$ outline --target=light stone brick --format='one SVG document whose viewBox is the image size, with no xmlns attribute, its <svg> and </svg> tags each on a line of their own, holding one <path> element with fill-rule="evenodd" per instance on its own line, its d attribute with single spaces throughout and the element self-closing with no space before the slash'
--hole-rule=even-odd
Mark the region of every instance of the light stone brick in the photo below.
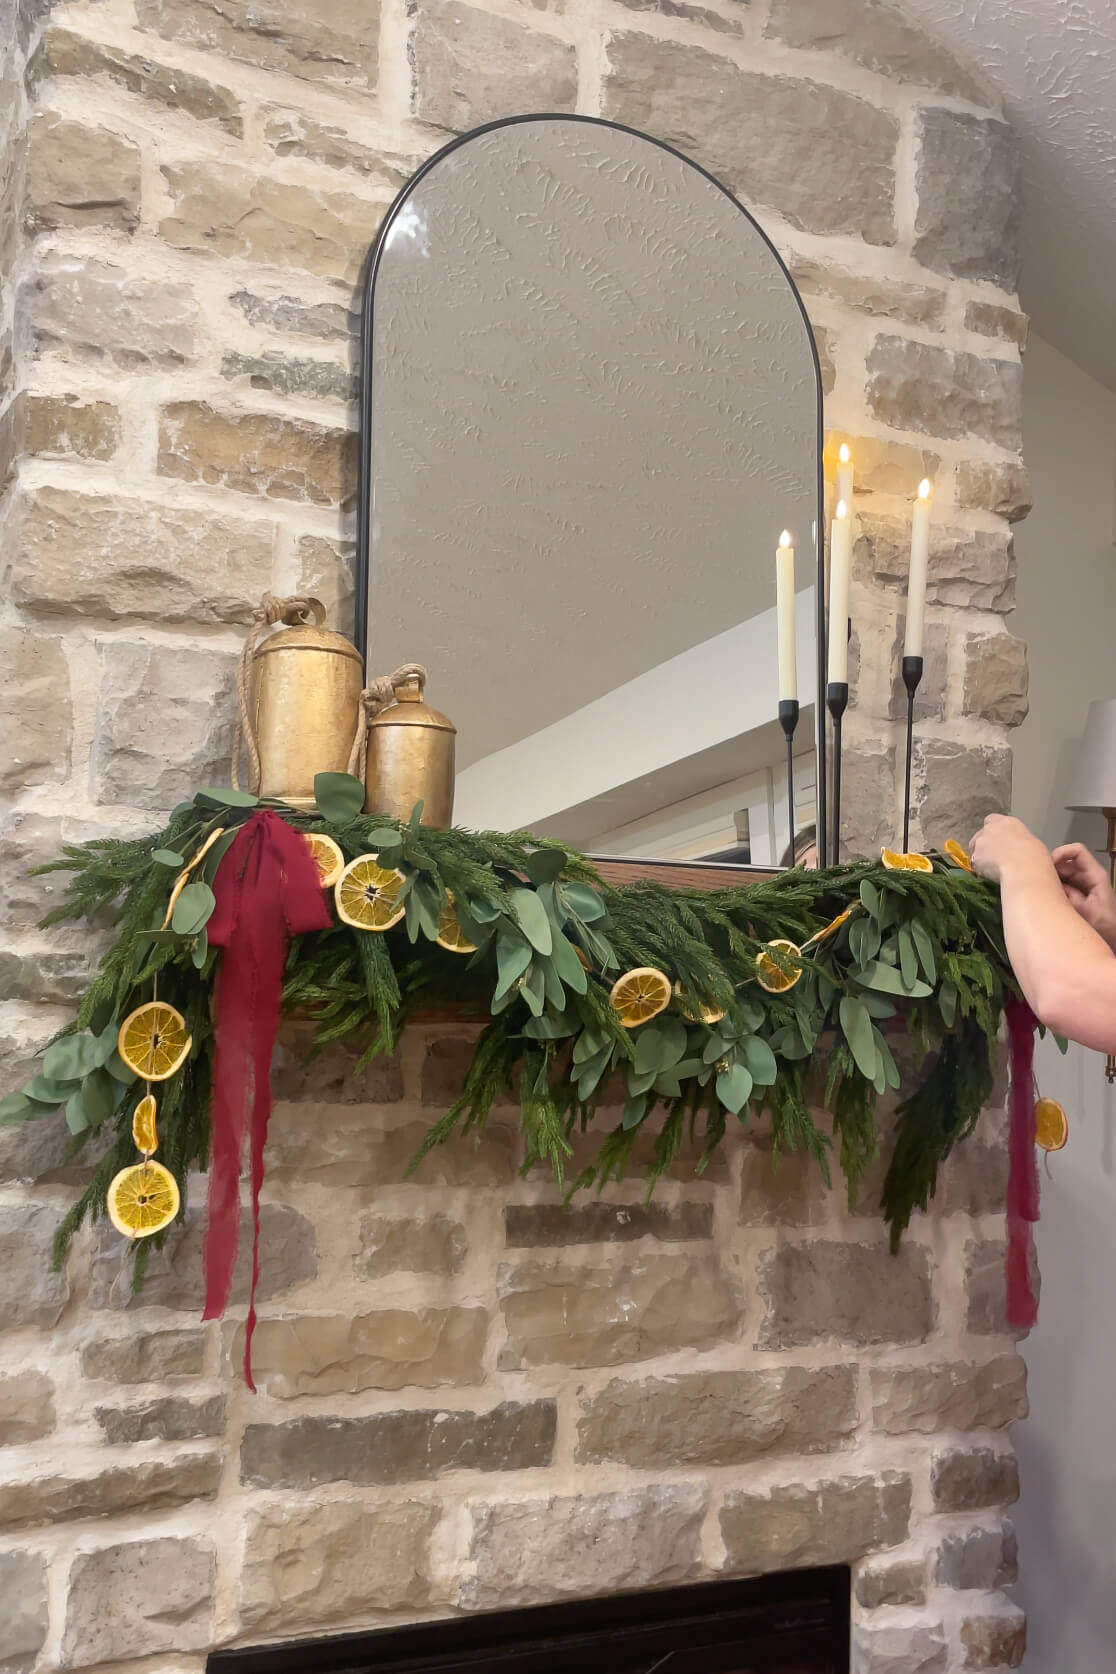
<svg viewBox="0 0 1116 1674">
<path fill-rule="evenodd" d="M 126 233 L 134 232 L 140 217 L 140 150 L 122 135 L 63 118 L 54 111 L 39 112 L 30 126 L 24 225 L 31 234 L 63 228 L 103 227 Z"/>
<path fill-rule="evenodd" d="M 358 1073 L 360 1054 L 344 1041 L 330 1043 L 311 1057 L 315 1032 L 313 1026 L 293 1019 L 281 1021 L 272 1067 L 272 1092 L 276 1102 L 307 1103 L 353 1106 L 393 1103 L 403 1097 L 400 1055 L 375 1057 Z"/>
<path fill-rule="evenodd" d="M 1009 811 L 1011 798 L 1011 750 L 989 746 L 968 748 L 941 738 L 915 741 L 914 774 L 918 790 L 916 802 L 924 847 L 939 847 L 949 836 L 965 842 L 976 832 L 989 813 Z"/>
<path fill-rule="evenodd" d="M 398 1185 L 427 1186 L 507 1186 L 517 1178 L 518 1136 L 511 1128 L 489 1122 L 483 1129 L 467 1134 L 459 1133 L 430 1152 L 413 1175 L 408 1171 L 428 1131 L 428 1123 L 413 1120 L 397 1127 L 369 1126 L 366 1112 L 357 1105 L 343 1110 L 330 1105 L 316 1107 L 311 1118 L 309 1104 L 279 1105 L 273 1112 L 267 1147 L 268 1178 L 277 1185 L 292 1182 L 377 1189 Z"/>
<path fill-rule="evenodd" d="M 836 52 L 893 81 L 908 82 L 979 103 L 987 103 L 985 92 L 979 80 L 944 47 L 905 16 L 899 6 L 884 0 L 774 0 L 765 34 L 791 47 Z"/>
<path fill-rule="evenodd" d="M 186 645 L 173 648 L 141 641 L 98 641 L 100 676 L 95 743 L 90 766 L 90 792 L 96 801 L 162 811 L 192 796 L 200 785 L 227 783 L 235 722 L 235 655 Z"/>
<path fill-rule="evenodd" d="M 274 531 L 271 523 L 192 510 L 147 500 L 90 494 L 44 485 L 25 495 L 20 508 L 21 549 L 13 571 L 14 598 L 24 608 L 45 615 L 75 614 L 117 620 L 137 619 L 164 625 L 247 624 L 253 607 L 271 584 Z M 202 675 L 204 661 L 194 671 Z"/>
<path fill-rule="evenodd" d="M 133 1659 L 137 1645 L 149 1656 L 164 1652 L 206 1651 L 211 1643 L 216 1574 L 216 1555 L 208 1542 L 182 1538 L 130 1540 L 77 1555 L 70 1571 L 61 1665 L 72 1668 Z"/>
<path fill-rule="evenodd" d="M 362 261 L 379 228 L 389 197 L 372 191 L 363 196 L 305 186 L 220 163 L 197 163 L 162 166 L 167 188 L 173 200 L 173 212 L 160 222 L 159 235 L 174 248 L 204 252 L 223 258 L 244 258 L 277 268 L 298 270 L 351 283 L 357 279 Z"/>
<path fill-rule="evenodd" d="M 858 1674 L 944 1674 L 949 1667 L 947 1640 L 941 1625 L 925 1626 L 858 1624 L 854 1632 L 853 1643 L 854 1666 Z"/>
<path fill-rule="evenodd" d="M 1026 517 L 1031 509 L 1031 497 L 1028 476 L 1022 463 L 1013 461 L 992 463 L 983 462 L 962 462 L 958 469 L 957 489 L 959 505 L 964 508 L 991 511 L 1014 523 Z"/>
<path fill-rule="evenodd" d="M 266 69 L 283 72 L 315 81 L 349 82 L 361 89 L 376 85 L 380 11 L 379 0 L 333 0 L 327 9 L 309 9 L 298 0 L 218 0 L 215 5 L 202 0 L 138 0 L 137 15 L 140 26 L 163 38 Z"/>
<path fill-rule="evenodd" d="M 54 1389 L 50 1380 L 42 1371 L 15 1371 L 12 1376 L 0 1377 L 0 1447 L 19 1445 L 36 1441 L 52 1433 L 55 1428 Z"/>
<path fill-rule="evenodd" d="M 883 1565 L 862 1566 L 856 1573 L 854 1587 L 856 1602 L 864 1609 L 873 1610 L 886 1606 L 922 1606 L 926 1601 L 926 1585 L 925 1562 L 920 1558 Z"/>
<path fill-rule="evenodd" d="M 737 1336 L 741 1306 L 733 1287 L 714 1257 L 692 1255 L 648 1256 L 623 1267 L 548 1266 L 529 1264 L 501 1269 L 498 1288 L 507 1330 L 507 1343 L 499 1358 L 502 1370 L 538 1365 L 605 1366 L 644 1359 L 680 1348 L 708 1348 Z"/>
<path fill-rule="evenodd" d="M 1018 362 L 988 359 L 970 353 L 882 334 L 876 338 L 867 358 L 869 411 L 883 423 L 900 430 L 914 430 L 949 439 L 969 440 L 975 438 L 1018 452 L 1021 445 L 1022 407 L 1022 368 Z"/>
<path fill-rule="evenodd" d="M 88 988 L 91 972 L 96 962 L 87 951 L 80 949 L 56 949 L 40 941 L 40 945 L 30 953 L 0 948 L 0 991 L 6 999 L 20 1000 L 43 1005 L 76 1006 Z"/>
<path fill-rule="evenodd" d="M 918 483 L 923 476 L 936 477 L 941 467 L 941 456 L 931 449 L 839 429 L 828 432 L 825 445 L 826 474 L 831 476 L 836 472 L 838 451 L 842 441 L 850 444 L 854 461 L 854 507 L 859 518 L 862 509 L 857 500 L 876 493 L 913 502 Z"/>
<path fill-rule="evenodd" d="M 72 727 L 71 687 L 68 666 L 59 640 L 32 629 L 0 625 L 0 731 L 5 741 L 0 767 L 0 790 L 9 792 L 66 778 L 70 770 Z"/>
<path fill-rule="evenodd" d="M 52 1256 L 53 1244 L 61 1217 L 54 1207 L 29 1202 L 0 1206 L 0 1332 L 6 1327 L 34 1326 L 49 1329 L 57 1325 L 69 1298 L 70 1286 L 65 1272 L 54 1271 Z"/>
<path fill-rule="evenodd" d="M 894 836 L 894 814 L 887 793 L 887 787 L 894 784 L 896 754 L 893 746 L 871 739 L 865 739 L 845 752 L 842 771 L 842 858 L 878 858 L 881 845 Z"/>
<path fill-rule="evenodd" d="M 264 1319 L 257 1324 L 252 1347 L 253 1374 L 258 1385 L 271 1397 L 282 1399 L 376 1389 L 391 1390 L 477 1384 L 484 1380 L 483 1359 L 488 1329 L 488 1313 L 482 1308 L 425 1308 L 414 1311 L 387 1309 L 355 1316 L 302 1314 L 290 1319 Z M 232 1354 L 237 1363 L 243 1354 L 243 1331 Z"/>
<path fill-rule="evenodd" d="M 245 290 L 237 290 L 229 299 L 251 325 L 275 331 L 330 340 L 349 340 L 358 329 L 357 316 L 341 303 L 307 303 L 291 296 L 264 297 Z"/>
<path fill-rule="evenodd" d="M 214 1452 L 145 1459 L 134 1464 L 109 1466 L 95 1474 L 59 1470 L 56 1474 L 32 1475 L 26 1473 L 0 1486 L 5 1527 L 10 1529 L 133 1512 L 155 1512 L 215 1498 L 220 1483 L 221 1455 Z"/>
<path fill-rule="evenodd" d="M 574 111 L 577 98 L 577 55 L 574 47 L 530 25 L 449 0 L 417 0 L 411 8 L 412 26 L 408 50 L 413 68 L 412 113 L 421 121 L 455 131 L 464 131 L 505 116 L 540 110 L 555 112 Z"/>
<path fill-rule="evenodd" d="M 32 1551 L 12 1550 L 0 1554 L 0 1667 L 8 1674 L 31 1674 L 49 1630 L 46 1565 L 42 1554 Z"/>
<path fill-rule="evenodd" d="M 701 1573 L 701 1528 L 709 1493 L 704 1485 L 680 1483 L 634 1488 L 618 1493 L 475 1504 L 469 1507 L 472 1528 L 469 1552 L 477 1573 L 462 1582 L 456 1601 L 459 1608 L 474 1610 L 506 1609 L 545 1601 L 679 1584 Z"/>
<path fill-rule="evenodd" d="M 811 1486 L 797 1483 L 773 1489 L 769 1496 L 731 1490 L 726 1494 L 719 1522 L 726 1550 L 726 1568 L 729 1573 L 750 1574 L 828 1564 L 853 1562 L 872 1552 L 900 1544 L 907 1538 L 911 1503 L 910 1477 L 888 1472 L 880 1477 L 845 1477 Z"/>
<path fill-rule="evenodd" d="M 942 1214 L 962 1213 L 975 1216 L 1003 1213 L 1006 1207 L 1009 1161 L 1006 1145 L 996 1140 L 988 1144 L 974 1137 L 955 1147 L 940 1169 L 934 1201 L 935 1209 Z"/>
<path fill-rule="evenodd" d="M 1004 1600 L 997 1610 L 967 1617 L 961 1624 L 961 1638 L 965 1653 L 965 1669 L 1014 1668 L 1022 1665 L 1027 1645 L 1026 1617 L 1020 1608 Z"/>
<path fill-rule="evenodd" d="M 285 395 L 295 395 L 339 401 L 356 400 L 357 380 L 354 372 L 333 362 L 310 359 L 293 359 L 276 350 L 248 356 L 238 351 L 226 352 L 221 363 L 221 374 L 230 384 Z"/>
<path fill-rule="evenodd" d="M 505 1243 L 508 1248 L 555 1247 L 594 1243 L 621 1243 L 652 1237 L 662 1242 L 680 1242 L 711 1239 L 713 1232 L 712 1203 L 674 1203 L 617 1204 L 598 1201 L 579 1205 L 559 1204 L 511 1204 L 504 1209 Z"/>
<path fill-rule="evenodd" d="M 804 293 L 827 297 L 845 304 L 859 314 L 898 319 L 907 323 L 932 327 L 941 325 L 945 310 L 946 292 L 938 287 L 910 283 L 857 272 L 834 263 L 826 262 L 815 256 L 791 252 L 787 259 L 792 278 Z M 863 487 L 861 457 L 857 452 L 857 487 Z"/>
<path fill-rule="evenodd" d="M 60 1112 L 0 1129 L 0 1181 L 13 1182 L 86 1185 L 92 1168 L 99 1162 L 105 1135 L 100 1139 L 86 1135 L 84 1144 L 78 1149 L 65 1121 L 64 1112 Z M 2 1079 L 4 1091 L 14 1091 L 39 1071 L 39 1064 L 30 1058 L 16 1068 L 16 1060 L 5 1055 Z M 55 1015 L 59 1027 L 69 1020 L 67 1013 L 46 1011 L 45 1016 Z M 44 1031 L 39 1048 L 46 1047 L 55 1030 L 51 1028 Z"/>
<path fill-rule="evenodd" d="M 279 155 L 305 158 L 329 167 L 352 170 L 366 177 L 370 184 L 394 195 L 405 185 L 423 160 L 417 156 L 406 157 L 373 149 L 357 142 L 345 128 L 317 121 L 302 112 L 274 105 L 263 107 L 260 113 L 264 141 Z"/>
<path fill-rule="evenodd" d="M 1017 1461 L 1012 1453 L 998 1453 L 985 1447 L 968 1451 L 950 1451 L 936 1455 L 931 1468 L 931 1491 L 935 1509 L 944 1512 L 969 1512 L 1015 1503 L 1019 1494 L 1019 1477 Z"/>
<path fill-rule="evenodd" d="M 346 504 L 355 492 L 356 440 L 354 433 L 265 413 L 223 413 L 204 402 L 186 401 L 165 406 L 160 414 L 158 468 L 160 475 L 232 489 L 241 493 L 326 506 Z"/>
<path fill-rule="evenodd" d="M 133 368 L 174 368 L 194 357 L 200 309 L 189 284 L 134 277 L 115 263 L 52 252 L 39 258 L 35 271 L 19 293 L 17 306 L 38 351 L 61 351 L 74 360 Z"/>
<path fill-rule="evenodd" d="M 46 30 L 29 71 L 33 86 L 47 78 L 81 77 L 83 81 L 103 79 L 170 111 L 179 111 L 197 120 L 212 123 L 235 137 L 243 137 L 243 123 L 239 101 L 231 91 L 183 69 L 166 65 L 54 25 Z"/>
<path fill-rule="evenodd" d="M 315 1506 L 270 1506 L 250 1512 L 241 1582 L 241 1620 L 245 1626 L 287 1634 L 296 1629 L 334 1625 L 341 1629 L 373 1612 L 417 1611 L 430 1604 L 432 1594 L 428 1542 L 439 1517 L 439 1508 L 416 1501 L 373 1505 L 342 1500 Z"/>
<path fill-rule="evenodd" d="M 84 1377 L 125 1385 L 169 1380 L 198 1375 L 204 1370 L 206 1335 L 204 1328 L 194 1328 L 145 1332 L 133 1327 L 123 1336 L 92 1341 L 83 1345 L 81 1353 L 81 1367 Z"/>
<path fill-rule="evenodd" d="M 395 1218 L 369 1213 L 360 1222 L 360 1245 L 353 1262 L 354 1272 L 361 1278 L 378 1278 L 399 1272 L 425 1273 L 450 1276 L 461 1270 L 467 1251 L 466 1233 L 461 1223 L 439 1213 L 422 1218 Z"/>
<path fill-rule="evenodd" d="M 829 1212 L 831 1195 L 815 1158 L 804 1153 L 783 1153 L 776 1158 L 772 1142 L 748 1145 L 744 1150 L 741 1177 L 740 1220 L 745 1226 L 816 1226 L 824 1222 Z"/>
<path fill-rule="evenodd" d="M 860 235 L 872 244 L 890 244 L 896 239 L 893 207 L 898 126 L 893 116 L 862 99 L 811 80 L 755 74 L 698 47 L 621 31 L 609 36 L 601 113 L 666 140 L 704 166 L 748 204 L 771 209 L 797 227 L 816 233 Z"/>
<path fill-rule="evenodd" d="M 1012 342 L 1022 349 L 1026 344 L 1028 333 L 1028 316 L 1015 308 L 979 301 L 971 301 L 966 304 L 964 323 L 966 329 Z"/>
<path fill-rule="evenodd" d="M 1028 675 L 1026 642 L 1007 634 L 967 636 L 965 643 L 964 712 L 1009 728 L 1021 724 L 1028 712 Z"/>
<path fill-rule="evenodd" d="M 916 188 L 918 202 L 913 253 L 925 266 L 951 277 L 991 281 L 1010 293 L 1016 291 L 1019 274 L 1019 243 L 1022 215 L 1022 187 L 1019 152 L 1014 134 L 1004 122 L 930 106 L 920 113 L 916 143 L 918 150 Z"/>
<path fill-rule="evenodd" d="M 1010 1523 L 1004 1522 L 999 1529 L 975 1529 L 965 1535 L 951 1535 L 944 1539 L 939 1550 L 935 1573 L 938 1584 L 959 1590 L 974 1591 L 993 1591 L 1015 1584 L 1018 1578 L 1017 1546 L 1014 1531 Z"/>
<path fill-rule="evenodd" d="M 702 6 L 687 3 L 683 0 L 618 0 L 632 11 L 650 13 L 669 18 L 677 18 L 700 24 L 717 33 L 740 35 L 746 33 L 746 25 L 742 17 L 725 15 Z M 564 0 L 556 0 L 552 8 L 560 11 L 564 9 Z"/>
<path fill-rule="evenodd" d="M 304 1488 L 343 1480 L 358 1485 L 384 1485 L 434 1479 L 453 1470 L 505 1471 L 538 1468 L 551 1464 L 556 1427 L 556 1406 L 552 1400 L 508 1401 L 482 1412 L 428 1409 L 387 1412 L 352 1418 L 301 1417 L 279 1424 L 252 1423 L 246 1427 L 241 1450 L 241 1482 L 263 1489 Z"/>
<path fill-rule="evenodd" d="M 166 1441 L 181 1441 L 215 1437 L 223 1434 L 225 1423 L 225 1401 L 223 1396 L 214 1396 L 197 1402 L 183 1397 L 171 1396 L 158 1398 L 133 1406 L 97 1406 L 92 1414 L 108 1443 L 126 1445 L 153 1440 Z"/>
<path fill-rule="evenodd" d="M 808 1244 L 786 1243 L 761 1253 L 758 1263 L 759 1289 L 767 1310 L 757 1344 L 764 1349 L 800 1347 L 832 1341 L 861 1345 L 885 1343 L 905 1344 L 924 1341 L 933 1329 L 935 1314 L 926 1250 L 909 1241 L 893 1256 L 885 1243 L 855 1244 L 818 1240 Z"/>
<path fill-rule="evenodd" d="M 109 460 L 119 447 L 122 432 L 119 412 L 111 403 L 100 401 L 87 402 L 74 395 L 51 396 L 31 395 L 27 402 L 26 451 L 33 456 L 93 460 Z"/>
<path fill-rule="evenodd" d="M 351 637 L 355 629 L 355 545 L 318 536 L 304 536 L 299 539 L 297 555 L 299 567 L 298 593 L 318 598 L 326 608 L 328 624 Z"/>
<path fill-rule="evenodd" d="M 158 1307 L 201 1314 L 205 1296 L 202 1256 L 205 1222 L 201 1210 L 190 1208 L 184 1220 L 169 1228 L 163 1249 L 152 1253 L 142 1289 L 136 1293 L 127 1282 L 117 1283 L 121 1262 L 120 1236 L 106 1223 L 101 1224 L 92 1257 L 88 1307 L 119 1310 Z M 316 1276 L 318 1267 L 317 1245 L 313 1225 L 290 1205 L 265 1203 L 260 1214 L 260 1279 L 256 1294 L 258 1303 L 278 1297 Z M 242 1216 L 236 1266 L 229 1301 L 235 1305 L 247 1301 L 250 1272 L 250 1225 L 247 1213 Z"/>
<path fill-rule="evenodd" d="M 873 1367 L 869 1373 L 874 1427 L 891 1435 L 912 1432 L 927 1434 L 948 1429 L 1002 1428 L 1027 1416 L 1026 1367 L 1020 1356 L 1008 1353 L 978 1366 L 964 1361 L 921 1366 Z"/>
<path fill-rule="evenodd" d="M 971 531 L 944 524 L 932 524 L 926 594 L 931 603 L 984 610 L 1007 611 L 1014 607 L 1016 566 L 1013 546 L 1009 532 Z M 854 576 L 868 586 L 880 583 L 902 596 L 909 566 L 910 526 L 906 519 L 866 511 L 859 514 L 854 556 Z"/>
<path fill-rule="evenodd" d="M 855 1373 L 853 1367 L 793 1368 L 754 1372 L 703 1372 L 635 1382 L 614 1379 L 598 1395 L 583 1399 L 578 1427 L 578 1463 L 617 1461 L 638 1469 L 652 1470 L 679 1465 L 720 1466 L 739 1465 L 768 1455 L 814 1453 L 840 1447 L 857 1427 Z"/>
</svg>

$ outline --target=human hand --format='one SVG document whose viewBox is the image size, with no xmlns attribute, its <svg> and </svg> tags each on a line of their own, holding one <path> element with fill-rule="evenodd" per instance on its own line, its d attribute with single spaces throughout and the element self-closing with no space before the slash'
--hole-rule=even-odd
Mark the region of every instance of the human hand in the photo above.
<svg viewBox="0 0 1116 1674">
<path fill-rule="evenodd" d="M 976 871 L 982 876 L 1001 883 L 1006 874 L 1024 871 L 1029 867 L 1050 865 L 1050 856 L 1046 846 L 1019 820 L 1013 817 L 993 814 L 988 817 L 970 845 L 970 853 Z"/>
<path fill-rule="evenodd" d="M 1052 852 L 1052 859 L 1067 900 L 1077 913 L 1116 951 L 1116 902 L 1106 869 L 1091 851 L 1080 843 L 1060 846 Z"/>
</svg>

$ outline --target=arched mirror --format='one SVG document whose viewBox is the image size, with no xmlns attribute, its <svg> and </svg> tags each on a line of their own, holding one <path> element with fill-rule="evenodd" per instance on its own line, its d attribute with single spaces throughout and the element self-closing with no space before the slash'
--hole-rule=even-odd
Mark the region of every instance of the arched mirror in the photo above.
<svg viewBox="0 0 1116 1674">
<path fill-rule="evenodd" d="M 776 546 L 785 527 L 796 544 L 796 635 L 800 714 L 793 779 L 798 827 L 816 818 L 821 402 L 816 352 L 800 299 L 779 258 L 753 218 L 710 176 L 664 144 L 611 123 L 543 115 L 494 124 L 452 143 L 414 176 L 389 213 L 369 266 L 364 303 L 358 622 L 364 626 L 369 675 L 415 660 L 429 667 L 428 698 L 458 726 L 455 820 L 477 828 L 529 829 L 604 855 L 776 865 L 788 842 L 786 742 L 777 718 Z"/>
</svg>

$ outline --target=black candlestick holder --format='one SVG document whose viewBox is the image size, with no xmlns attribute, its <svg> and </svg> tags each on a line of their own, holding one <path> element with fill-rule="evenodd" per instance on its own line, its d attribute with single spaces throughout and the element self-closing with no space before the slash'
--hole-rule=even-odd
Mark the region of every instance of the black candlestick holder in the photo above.
<svg viewBox="0 0 1116 1674">
<path fill-rule="evenodd" d="M 833 826 L 831 842 L 831 864 L 840 864 L 842 743 L 843 717 L 848 705 L 849 691 L 848 682 L 830 682 L 827 686 L 826 705 L 833 722 L 832 813 Z"/>
<path fill-rule="evenodd" d="M 907 694 L 907 719 L 905 767 L 903 840 L 903 853 L 909 852 L 910 842 L 911 800 L 915 695 L 923 677 L 924 663 L 922 656 L 903 656 L 901 666 L 902 678 Z"/>
<path fill-rule="evenodd" d="M 800 715 L 800 705 L 797 699 L 779 700 L 778 709 L 778 717 L 786 738 L 787 766 L 787 785 L 790 857 L 790 866 L 795 865 L 795 842 L 796 838 L 793 755 L 793 742 Z"/>
</svg>

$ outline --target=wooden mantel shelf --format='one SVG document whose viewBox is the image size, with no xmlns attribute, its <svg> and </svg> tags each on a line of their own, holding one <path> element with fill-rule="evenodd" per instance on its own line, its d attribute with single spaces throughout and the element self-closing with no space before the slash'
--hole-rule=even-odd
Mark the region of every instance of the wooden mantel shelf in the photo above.
<svg viewBox="0 0 1116 1674">
<path fill-rule="evenodd" d="M 728 865 L 699 861 L 693 862 L 647 859 L 620 859 L 588 855 L 589 859 L 606 882 L 615 886 L 637 882 L 656 882 L 668 888 L 713 890 L 740 887 L 770 880 L 778 875 L 777 870 L 746 865 Z"/>
</svg>

